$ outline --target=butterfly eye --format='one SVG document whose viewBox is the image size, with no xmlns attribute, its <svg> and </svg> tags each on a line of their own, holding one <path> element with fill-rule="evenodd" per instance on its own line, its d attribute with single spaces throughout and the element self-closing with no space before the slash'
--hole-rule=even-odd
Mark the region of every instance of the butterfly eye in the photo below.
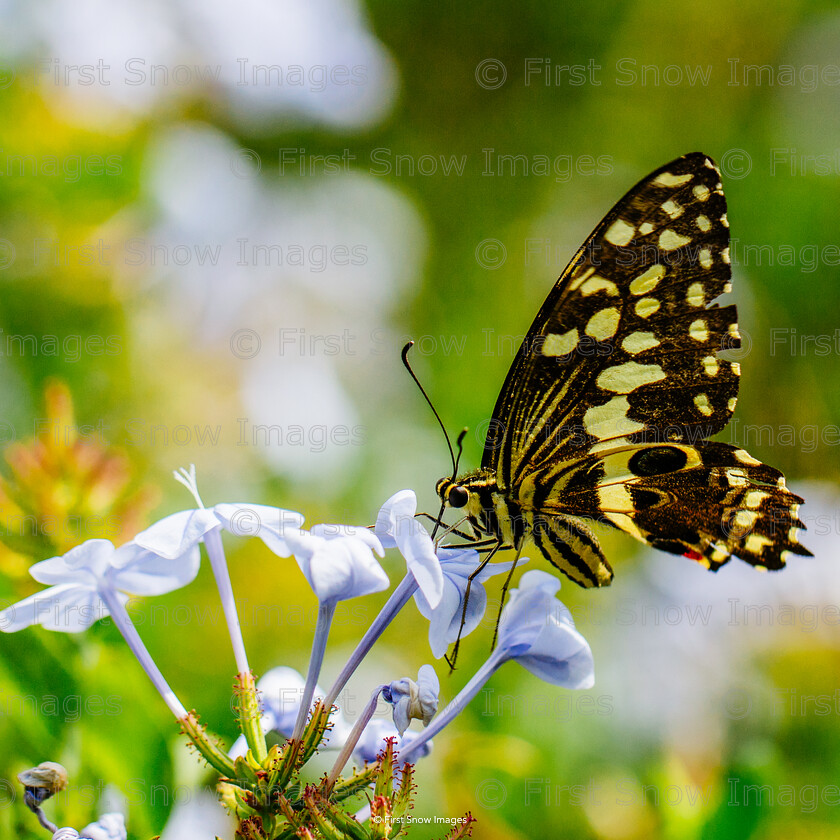
<svg viewBox="0 0 840 840">
<path fill-rule="evenodd" d="M 450 506 L 454 508 L 461 508 L 467 505 L 470 496 L 468 489 L 462 486 L 455 485 L 449 491 L 447 499 Z"/>
</svg>

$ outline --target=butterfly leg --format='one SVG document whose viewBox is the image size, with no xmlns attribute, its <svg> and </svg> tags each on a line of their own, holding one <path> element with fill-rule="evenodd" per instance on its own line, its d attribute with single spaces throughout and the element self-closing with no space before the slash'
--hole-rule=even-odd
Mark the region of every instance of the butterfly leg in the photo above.
<svg viewBox="0 0 840 840">
<path fill-rule="evenodd" d="M 522 549 L 522 543 L 517 550 L 513 563 L 503 585 L 501 592 L 500 604 L 494 628 L 494 632 L 491 647 L 491 651 L 495 649 L 498 635 L 498 630 L 501 616 L 505 603 L 509 586 L 513 575 L 520 558 Z"/>
<path fill-rule="evenodd" d="M 448 656 L 446 660 L 449 665 L 451 670 L 454 670 L 461 639 L 461 635 L 466 621 L 466 613 L 468 604 L 472 581 L 486 566 L 494 555 L 502 546 L 502 542 L 497 540 L 495 544 L 468 578 L 464 594 L 461 621 L 458 636 L 452 653 L 451 660 Z"/>
</svg>

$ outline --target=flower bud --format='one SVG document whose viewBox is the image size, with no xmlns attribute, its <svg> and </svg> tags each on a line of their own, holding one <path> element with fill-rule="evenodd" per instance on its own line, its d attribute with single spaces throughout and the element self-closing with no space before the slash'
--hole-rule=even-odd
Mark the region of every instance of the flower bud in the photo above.
<svg viewBox="0 0 840 840">
<path fill-rule="evenodd" d="M 63 766 L 57 763 L 48 761 L 40 764 L 36 767 L 21 772 L 17 778 L 24 786 L 27 799 L 31 798 L 35 803 L 39 804 L 65 788 L 67 784 L 67 771 Z"/>
</svg>

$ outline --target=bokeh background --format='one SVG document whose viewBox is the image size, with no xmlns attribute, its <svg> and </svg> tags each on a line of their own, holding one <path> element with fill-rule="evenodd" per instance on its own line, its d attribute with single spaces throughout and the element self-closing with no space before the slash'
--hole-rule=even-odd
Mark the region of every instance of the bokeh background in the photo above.
<svg viewBox="0 0 840 840">
<path fill-rule="evenodd" d="M 151 520 L 191 504 L 170 471 L 195 462 L 205 501 L 253 501 L 300 509 L 310 521 L 370 523 L 387 495 L 409 486 L 432 511 L 434 482 L 449 469 L 445 443 L 398 358 L 407 336 L 418 340 L 413 362 L 450 430 L 469 425 L 464 464 L 477 466 L 486 422 L 517 343 L 561 269 L 602 215 L 638 178 L 679 154 L 702 149 L 721 164 L 733 239 L 734 297 L 740 308 L 743 381 L 736 419 L 721 436 L 783 470 L 801 496 L 814 559 L 797 559 L 781 574 L 761 575 L 735 560 L 716 575 L 612 533 L 603 538 L 617 575 L 609 591 L 560 590 L 595 652 L 596 688 L 576 695 L 544 685 L 513 664 L 503 669 L 420 765 L 417 817 L 476 815 L 481 840 L 554 836 L 594 840 L 840 837 L 840 537 L 839 286 L 840 118 L 840 8 L 834 3 L 538 2 L 514 4 L 318 0 L 110 3 L 49 1 L 0 7 L 0 437 L 2 441 L 0 596 L 9 602 L 37 590 L 27 566 L 93 535 L 125 541 Z M 60 824 L 83 825 L 105 807 L 125 807 L 134 838 L 229 836 L 204 787 L 209 779 L 181 743 L 161 702 L 107 621 L 78 638 L 32 629 L 0 638 L 0 833 L 38 838 L 14 774 L 47 758 L 71 770 L 71 791 L 48 809 Z M 229 708 L 233 664 L 208 568 L 189 589 L 130 606 L 145 640 L 180 696 L 227 740 L 237 734 Z M 280 663 L 305 669 L 316 603 L 293 562 L 276 559 L 257 541 L 230 542 L 230 559 L 252 662 L 259 674 Z M 351 717 L 372 688 L 430 661 L 424 621 L 410 608 L 386 634 L 344 698 Z M 324 670 L 333 676 L 383 601 L 383 594 L 340 610 Z M 486 626 L 469 638 L 454 676 L 439 662 L 445 698 L 452 697 L 486 655 L 492 633 L 494 590 Z M 442 837 L 445 828 L 417 825 L 413 837 Z M 390 556 L 386 568 L 396 581 L 402 560 Z"/>
</svg>

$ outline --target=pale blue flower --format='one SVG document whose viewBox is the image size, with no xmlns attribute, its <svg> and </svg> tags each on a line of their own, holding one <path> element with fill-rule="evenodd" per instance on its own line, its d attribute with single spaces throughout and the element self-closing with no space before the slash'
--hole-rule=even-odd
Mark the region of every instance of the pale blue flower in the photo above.
<svg viewBox="0 0 840 840">
<path fill-rule="evenodd" d="M 386 589 L 389 584 L 388 577 L 372 553 L 376 552 L 381 557 L 384 553 L 379 539 L 366 529 L 343 526 L 344 530 L 333 530 L 338 527 L 321 525 L 307 531 L 288 532 L 285 536 L 285 541 L 321 604 L 334 604 L 339 601 L 362 596 Z"/>
<path fill-rule="evenodd" d="M 237 536 L 258 536 L 276 555 L 285 557 L 291 554 L 283 535 L 290 530 L 298 531 L 304 520 L 303 516 L 295 512 L 269 506 L 243 503 L 222 503 L 210 508 L 189 509 L 172 514 L 160 520 L 136 536 L 134 542 L 163 556 L 173 559 L 204 540 L 207 534 L 217 529 L 224 530 Z"/>
<path fill-rule="evenodd" d="M 408 570 L 414 578 L 426 601 L 434 607 L 438 605 L 443 595 L 444 580 L 433 542 L 427 530 L 415 517 L 417 505 L 416 495 L 410 490 L 402 490 L 390 497 L 381 508 L 376 521 L 375 532 L 385 548 L 397 547 L 405 560 Z"/>
<path fill-rule="evenodd" d="M 396 750 L 406 748 L 419 737 L 419 733 L 415 733 L 408 729 L 401 738 L 391 720 L 378 718 L 370 721 L 356 745 L 354 755 L 360 760 L 367 763 L 373 763 L 386 746 L 386 738 L 396 738 Z M 428 755 L 432 751 L 433 741 L 426 741 L 416 752 L 413 758 L 415 761 Z"/>
<path fill-rule="evenodd" d="M 127 834 L 124 817 L 121 813 L 109 813 L 100 817 L 99 820 L 86 826 L 81 832 L 81 836 L 82 840 L 126 840 Z"/>
<path fill-rule="evenodd" d="M 390 683 L 382 692 L 384 699 L 393 706 L 393 718 L 394 724 L 400 735 L 403 736 L 412 719 L 422 720 L 424 726 L 428 726 L 437 711 L 439 700 L 440 684 L 434 668 L 427 664 L 420 667 L 417 682 L 406 677 Z"/>
<path fill-rule="evenodd" d="M 261 724 L 264 735 L 273 731 L 285 739 L 291 737 L 302 700 L 305 684 L 303 676 L 293 668 L 282 666 L 269 670 L 257 683 L 262 711 Z M 332 728 L 327 732 L 320 746 L 327 748 L 341 748 L 352 727 L 340 711 L 331 717 Z M 240 736 L 228 752 L 232 758 L 244 756 L 248 748 L 244 736 Z M 321 698 L 325 696 L 324 690 L 316 684 L 312 698 Z"/>
<path fill-rule="evenodd" d="M 594 684 L 594 671 L 592 653 L 587 641 L 576 629 L 571 613 L 555 596 L 560 588 L 560 581 L 552 575 L 540 570 L 532 570 L 521 577 L 519 589 L 513 589 L 500 619 L 497 651 L 501 657 L 513 659 L 544 681 L 572 689 L 588 689 Z"/>
<path fill-rule="evenodd" d="M 494 576 L 511 571 L 514 562 L 488 563 L 472 580 L 465 616 L 463 604 L 469 576 L 480 566 L 480 556 L 473 548 L 440 548 L 437 553 L 444 582 L 442 599 L 436 609 L 431 606 L 421 591 L 414 592 L 415 602 L 420 613 L 429 620 L 429 642 L 433 655 L 437 658 L 444 656 L 449 645 L 473 632 L 480 624 L 487 607 L 487 594 L 482 584 Z M 519 565 L 528 562 L 528 558 L 519 558 Z"/>
<path fill-rule="evenodd" d="M 48 629 L 64 632 L 80 632 L 111 613 L 102 595 L 108 593 L 124 605 L 131 596 L 150 596 L 163 594 L 187 585 L 195 578 L 199 567 L 198 549 L 189 547 L 175 563 L 131 542 L 116 549 L 108 539 L 91 539 L 62 555 L 42 561 L 30 567 L 30 573 L 35 580 L 51 586 L 0 612 L 0 631 L 15 632 L 36 623 Z"/>
<path fill-rule="evenodd" d="M 545 572 L 533 569 L 522 576 L 519 588 L 511 591 L 509 601 L 503 610 L 499 625 L 498 644 L 490 656 L 453 700 L 427 729 L 409 746 L 403 750 L 402 760 L 411 761 L 425 742 L 443 729 L 468 705 L 498 668 L 512 659 L 545 681 L 571 689 L 587 689 L 595 683 L 592 653 L 587 641 L 575 628 L 574 622 L 568 609 L 554 597 L 560 587 L 560 580 Z"/>
</svg>

